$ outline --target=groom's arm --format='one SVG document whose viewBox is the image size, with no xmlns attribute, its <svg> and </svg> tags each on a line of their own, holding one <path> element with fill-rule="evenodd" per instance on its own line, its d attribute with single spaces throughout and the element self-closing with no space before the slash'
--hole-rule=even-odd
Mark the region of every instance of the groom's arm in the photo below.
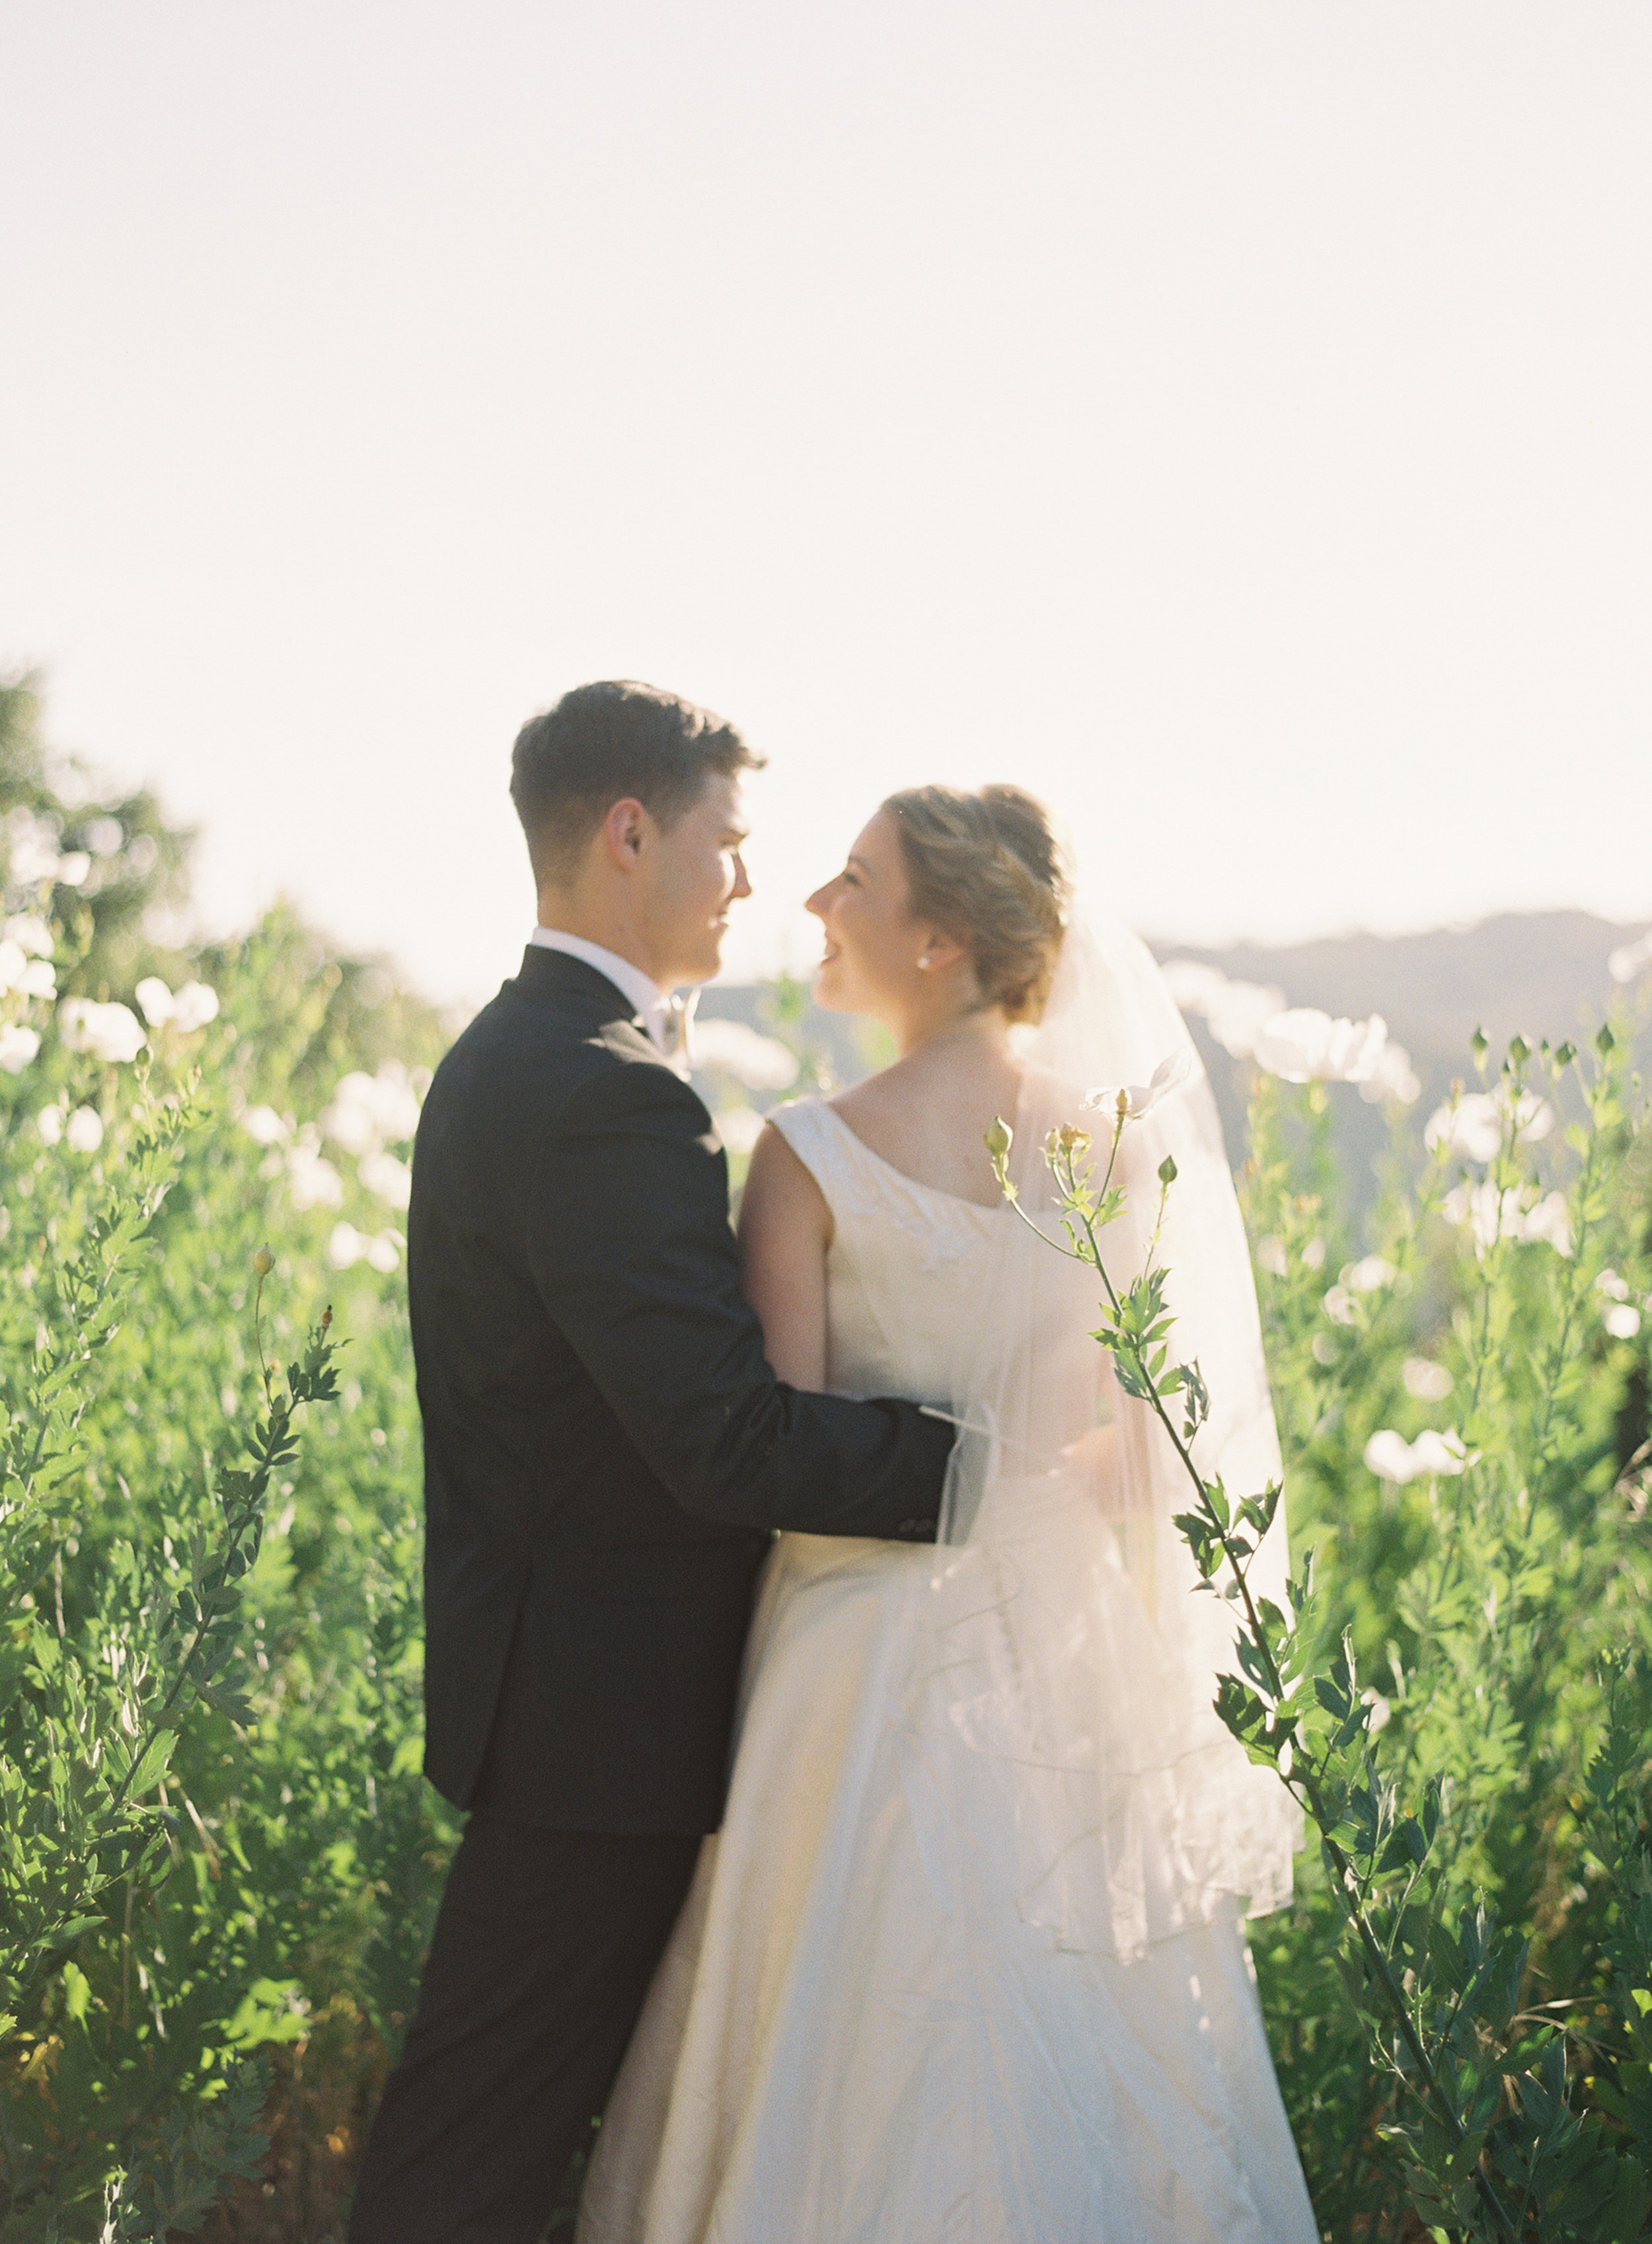
<svg viewBox="0 0 1652 2244">
<path fill-rule="evenodd" d="M 526 1212 L 527 1255 L 544 1304 L 651 1469 L 686 1510 L 741 1525 L 917 1541 L 933 1540 L 953 1430 L 902 1401 L 853 1402 L 801 1392 L 779 1382 L 765 1359 L 761 1327 L 740 1289 L 735 1241 L 728 1220 L 726 1161 L 696 1096 L 666 1068 L 640 1064 L 603 1070 L 578 1091 L 546 1132 Z"/>
</svg>

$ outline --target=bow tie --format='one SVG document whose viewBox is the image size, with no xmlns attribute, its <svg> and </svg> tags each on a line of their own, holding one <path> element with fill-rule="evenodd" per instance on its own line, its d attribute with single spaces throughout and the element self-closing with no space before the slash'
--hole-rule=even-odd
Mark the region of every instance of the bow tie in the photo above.
<svg viewBox="0 0 1652 2244">
<path fill-rule="evenodd" d="M 665 1055 L 678 1071 L 686 1075 L 693 1065 L 692 1043 L 692 1028 L 700 995 L 700 989 L 696 985 L 683 992 L 672 992 L 667 998 L 663 1028 Z"/>
</svg>

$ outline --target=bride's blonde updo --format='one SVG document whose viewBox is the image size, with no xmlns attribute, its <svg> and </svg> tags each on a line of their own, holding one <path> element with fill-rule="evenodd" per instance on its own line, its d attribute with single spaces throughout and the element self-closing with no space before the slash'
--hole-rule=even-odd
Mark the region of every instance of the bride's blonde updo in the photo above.
<svg viewBox="0 0 1652 2244">
<path fill-rule="evenodd" d="M 1037 1020 L 1044 1009 L 1065 929 L 1069 886 L 1067 872 L 1044 806 L 1016 786 L 995 783 L 973 793 L 938 785 L 905 789 L 889 797 L 882 807 L 896 821 L 903 846 L 914 915 L 969 947 L 984 1004 L 999 1006 L 1011 1020 Z"/>
</svg>

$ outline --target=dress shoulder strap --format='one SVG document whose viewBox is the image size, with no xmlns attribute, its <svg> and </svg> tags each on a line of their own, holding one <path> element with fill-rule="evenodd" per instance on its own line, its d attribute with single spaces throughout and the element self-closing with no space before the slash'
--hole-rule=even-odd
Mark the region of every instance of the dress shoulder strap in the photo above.
<svg viewBox="0 0 1652 2244">
<path fill-rule="evenodd" d="M 835 1215 L 843 1216 L 863 1212 L 868 1196 L 864 1159 L 855 1159 L 858 1142 L 821 1097 L 809 1096 L 789 1101 L 769 1110 L 766 1119 L 775 1126 L 814 1178 Z"/>
</svg>

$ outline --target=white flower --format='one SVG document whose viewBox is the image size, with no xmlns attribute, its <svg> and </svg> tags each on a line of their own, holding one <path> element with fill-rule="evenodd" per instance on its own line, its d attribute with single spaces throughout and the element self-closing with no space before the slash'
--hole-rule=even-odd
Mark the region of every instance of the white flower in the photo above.
<svg viewBox="0 0 1652 2244">
<path fill-rule="evenodd" d="M 0 1025 L 0 1070 L 14 1075 L 20 1073 L 37 1055 L 41 1042 L 38 1031 L 20 1023 Z"/>
<path fill-rule="evenodd" d="M 1453 1105 L 1441 1105 L 1425 1124 L 1425 1145 L 1431 1152 L 1443 1146 L 1481 1165 L 1494 1160 L 1502 1143 L 1502 1119 L 1496 1102 L 1488 1093 L 1466 1093 Z"/>
<path fill-rule="evenodd" d="M 1514 1220 L 1517 1223 L 1520 1195 L 1514 1191 L 1500 1196 L 1490 1182 L 1475 1185 L 1459 1184 L 1446 1195 L 1440 1209 L 1446 1220 L 1458 1227 L 1470 1226 L 1476 1252 L 1483 1255 L 1501 1236 L 1509 1235 L 1509 1226 L 1506 1219 L 1506 1203 L 1513 1202 Z"/>
<path fill-rule="evenodd" d="M 1425 1129 L 1425 1143 L 1431 1152 L 1443 1146 L 1483 1166 L 1495 1159 L 1502 1145 L 1506 1121 L 1512 1118 L 1517 1142 L 1540 1142 L 1554 1127 L 1555 1117 L 1548 1103 L 1531 1092 L 1520 1093 L 1512 1103 L 1506 1087 L 1494 1093 L 1466 1093 L 1452 1105 L 1442 1105 L 1430 1119 Z"/>
<path fill-rule="evenodd" d="M 217 1017 L 220 1011 L 220 1000 L 215 988 L 193 980 L 181 986 L 173 997 L 173 1024 L 184 1034 L 193 1034 Z"/>
<path fill-rule="evenodd" d="M 90 875 L 91 862 L 89 854 L 84 851 L 73 851 L 60 856 L 56 868 L 56 879 L 64 885 L 78 888 L 83 886 Z"/>
<path fill-rule="evenodd" d="M 1386 1024 L 1378 1014 L 1357 1022 L 1344 1018 L 1334 1019 L 1317 1009 L 1302 1008 L 1277 1013 L 1263 1026 L 1256 1037 L 1254 1057 L 1260 1066 L 1288 1081 L 1334 1080 L 1363 1083 L 1374 1076 L 1387 1042 Z"/>
<path fill-rule="evenodd" d="M 55 942 L 51 928 L 44 919 L 35 914 L 20 914 L 11 916 L 0 923 L 0 937 L 17 944 L 26 953 L 38 959 L 51 959 L 55 954 Z"/>
<path fill-rule="evenodd" d="M 30 996 L 48 997 L 56 994 L 55 970 L 48 956 L 30 955 L 30 947 L 17 936 L 10 932 L 0 938 L 0 994 L 15 991 Z M 23 923 L 14 920 L 6 923 L 9 928 Z M 31 923 L 37 927 L 44 923 L 36 921 Z"/>
<path fill-rule="evenodd" d="M 1641 1314 L 1637 1308 L 1627 1303 L 1612 1303 L 1604 1312 L 1602 1320 L 1606 1331 L 1615 1339 L 1631 1340 L 1637 1335 L 1641 1327 Z"/>
<path fill-rule="evenodd" d="M 1100 1112 L 1118 1119 L 1140 1119 L 1191 1074 L 1191 1054 L 1184 1045 L 1157 1065 L 1148 1084 L 1097 1087 L 1086 1093 L 1080 1104 L 1084 1110 Z"/>
<path fill-rule="evenodd" d="M 1367 1719 L 1367 1734 L 1377 1734 L 1387 1727 L 1391 1719 L 1391 1705 L 1387 1697 L 1368 1687 L 1362 1695 L 1370 1710 Z"/>
<path fill-rule="evenodd" d="M 334 1228 L 329 1238 L 328 1253 L 329 1261 L 335 1268 L 347 1269 L 363 1258 L 369 1242 L 355 1227 L 347 1221 L 340 1221 Z"/>
<path fill-rule="evenodd" d="M 146 1019 L 151 1026 L 160 1026 L 171 1019 L 173 1010 L 173 995 L 168 984 L 159 977 L 147 977 L 137 983 L 134 994 Z"/>
<path fill-rule="evenodd" d="M 1383 1430 L 1371 1436 L 1363 1455 L 1367 1468 L 1382 1479 L 1402 1485 L 1419 1477 L 1461 1474 L 1479 1456 L 1467 1452 L 1460 1437 L 1453 1430 L 1443 1434 L 1426 1429 L 1410 1444 L 1394 1430 Z"/>
<path fill-rule="evenodd" d="M 135 995 L 152 1028 L 171 1024 L 185 1034 L 193 1033 L 216 1017 L 220 1010 L 218 993 L 209 985 L 193 980 L 173 993 L 160 977 L 147 977 L 137 985 Z"/>
<path fill-rule="evenodd" d="M 1285 1007 L 1284 992 L 1276 986 L 1230 979 L 1214 966 L 1190 959 L 1168 961 L 1162 970 L 1175 1002 L 1182 1012 L 1204 1017 L 1214 1039 L 1236 1058 L 1250 1058 L 1259 1030 Z"/>
<path fill-rule="evenodd" d="M 119 821 L 112 816 L 105 814 L 93 819 L 84 829 L 84 839 L 89 850 L 95 855 L 108 856 L 117 854 L 124 845 L 125 835 Z"/>
<path fill-rule="evenodd" d="M 1316 1238 L 1310 1240 L 1302 1249 L 1301 1261 L 1305 1267 L 1316 1271 L 1323 1267 L 1326 1254 L 1326 1245 L 1323 1239 Z"/>
<path fill-rule="evenodd" d="M 370 1101 L 372 1078 L 358 1071 L 343 1078 L 336 1089 L 333 1103 L 323 1114 L 322 1125 L 328 1135 L 350 1153 L 362 1156 L 379 1143 L 379 1135 Z"/>
<path fill-rule="evenodd" d="M 343 1185 L 338 1173 L 324 1157 L 308 1146 L 295 1146 L 287 1161 L 289 1188 L 295 1206 L 301 1210 L 315 1206 L 340 1207 L 343 1200 Z"/>
<path fill-rule="evenodd" d="M 247 1109 L 240 1118 L 241 1128 L 259 1145 L 267 1146 L 279 1143 L 289 1134 L 291 1125 L 285 1119 L 267 1105 L 258 1105 Z"/>
<path fill-rule="evenodd" d="M 388 1229 L 375 1234 L 366 1234 L 347 1221 L 341 1221 L 331 1232 L 328 1245 L 328 1258 L 335 1268 L 347 1269 L 363 1261 L 381 1274 L 390 1274 L 399 1267 L 402 1242 L 399 1233 Z"/>
<path fill-rule="evenodd" d="M 1630 1289 L 1627 1281 L 1614 1269 L 1607 1267 L 1599 1273 L 1594 1281 L 1594 1288 L 1609 1300 L 1618 1301 L 1627 1301 Z"/>
<path fill-rule="evenodd" d="M 65 1117 L 63 1107 L 55 1104 L 40 1110 L 36 1118 L 36 1126 L 41 1139 L 47 1146 L 55 1146 L 61 1142 L 64 1135 Z"/>
<path fill-rule="evenodd" d="M 1613 980 L 1621 984 L 1629 983 L 1652 962 L 1652 929 L 1633 943 L 1615 950 L 1608 957 L 1608 969 Z"/>
<path fill-rule="evenodd" d="M 1560 1255 L 1568 1256 L 1573 1250 L 1568 1203 L 1563 1193 L 1553 1190 L 1523 1214 L 1520 1236 L 1523 1241 L 1548 1243 Z"/>
<path fill-rule="evenodd" d="M 1432 1430 L 1424 1430 L 1412 1444 L 1412 1453 L 1421 1471 L 1432 1475 L 1459 1474 L 1479 1460 L 1479 1451 L 1468 1452 L 1459 1435 L 1452 1429 L 1442 1434 Z"/>
<path fill-rule="evenodd" d="M 404 1210 L 410 1206 L 412 1178 L 411 1166 L 382 1148 L 368 1154 L 358 1165 L 358 1175 L 363 1186 L 391 1206 Z"/>
<path fill-rule="evenodd" d="M 31 887 L 60 876 L 59 834 L 55 823 L 37 816 L 25 806 L 17 806 L 5 816 L 4 831 L 8 845 L 9 880 L 24 887 Z"/>
<path fill-rule="evenodd" d="M 64 1139 L 71 1150 L 81 1152 L 94 1152 L 103 1142 L 104 1126 L 98 1114 L 91 1107 L 80 1106 L 69 1114 L 64 1131 Z"/>
<path fill-rule="evenodd" d="M 1554 1126 L 1556 1118 L 1552 1105 L 1534 1093 L 1523 1092 L 1511 1103 L 1506 1091 L 1500 1091 L 1497 1095 L 1500 1109 L 1513 1117 L 1517 1143 L 1536 1143 L 1547 1137 Z"/>
<path fill-rule="evenodd" d="M 1455 1382 L 1449 1369 L 1425 1358 L 1412 1356 L 1405 1358 L 1402 1369 L 1403 1382 L 1408 1394 L 1418 1401 L 1434 1402 L 1443 1400 L 1452 1392 Z"/>
<path fill-rule="evenodd" d="M 1391 1283 L 1397 1275 L 1396 1267 L 1379 1254 L 1371 1254 L 1344 1269 L 1342 1275 L 1343 1283 L 1354 1293 L 1364 1294 L 1374 1292 Z"/>
<path fill-rule="evenodd" d="M 733 1156 L 750 1154 L 764 1125 L 763 1117 L 750 1106 L 742 1105 L 721 1110 L 714 1118 L 714 1126 L 725 1150 Z"/>
<path fill-rule="evenodd" d="M 1206 1014 L 1212 1038 L 1234 1058 L 1249 1058 L 1255 1054 L 1257 1039 L 1264 1025 L 1284 1009 L 1284 992 L 1276 985 L 1237 980 L 1229 981 Z"/>
<path fill-rule="evenodd" d="M 142 1027 L 129 1008 L 119 1003 L 101 1004 L 84 998 L 71 997 L 64 999 L 58 1010 L 59 1031 L 64 1046 L 73 1051 L 88 1051 L 104 1061 L 118 1064 L 133 1060 L 146 1041 Z"/>
<path fill-rule="evenodd" d="M 1381 1478 L 1398 1484 L 1408 1483 L 1414 1476 L 1411 1446 L 1396 1430 L 1384 1429 L 1372 1434 L 1364 1450 L 1364 1462 L 1369 1470 Z"/>
<path fill-rule="evenodd" d="M 1259 1267 L 1271 1274 L 1283 1279 L 1288 1274 L 1288 1256 L 1283 1242 L 1276 1237 L 1269 1236 L 1263 1240 L 1258 1246 L 1256 1258 Z"/>
<path fill-rule="evenodd" d="M 782 1091 L 796 1082 L 800 1065 L 798 1058 L 781 1040 L 763 1035 L 741 1021 L 705 1017 L 697 1014 L 693 1031 L 691 1062 L 695 1070 L 726 1074 L 751 1090 Z"/>
<path fill-rule="evenodd" d="M 1422 1085 L 1406 1048 L 1394 1041 L 1386 1042 L 1373 1073 L 1358 1085 L 1360 1098 L 1373 1105 L 1390 1099 L 1402 1105 L 1412 1105 L 1420 1095 Z"/>
<path fill-rule="evenodd" d="M 1568 1206 L 1564 1194 L 1555 1191 L 1540 1199 L 1530 1187 L 1510 1187 L 1500 1193 L 1490 1180 L 1473 1185 L 1459 1185 L 1442 1201 L 1442 1213 L 1455 1225 L 1470 1227 L 1476 1252 L 1483 1257 L 1500 1238 L 1523 1243 L 1546 1243 L 1565 1256 L 1572 1247 Z"/>
<path fill-rule="evenodd" d="M 420 1108 L 419 1096 L 408 1070 L 397 1060 L 384 1061 L 374 1076 L 357 1070 L 345 1076 L 335 1087 L 333 1102 L 322 1118 L 322 1130 L 346 1151 L 358 1157 L 386 1144 L 411 1139 L 416 1130 Z"/>
<path fill-rule="evenodd" d="M 1357 1321 L 1357 1310 L 1352 1296 L 1343 1285 L 1331 1286 L 1325 1294 L 1324 1303 L 1326 1315 L 1337 1322 L 1350 1326 Z"/>
</svg>

